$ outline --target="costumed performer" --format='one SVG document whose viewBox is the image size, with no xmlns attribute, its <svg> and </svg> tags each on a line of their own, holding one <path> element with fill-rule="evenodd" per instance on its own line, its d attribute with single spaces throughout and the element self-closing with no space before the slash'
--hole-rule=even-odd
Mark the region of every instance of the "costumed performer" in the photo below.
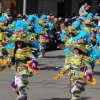
<svg viewBox="0 0 100 100">
<path fill-rule="evenodd" d="M 26 27 L 27 29 L 27 27 L 25 23 L 22 22 L 24 21 L 19 21 L 17 22 L 16 23 L 16 27 L 14 32 L 12 36 L 9 40 L 10 42 L 12 42 L 5 46 L 5 47 L 9 54 L 8 57 L 8 61 L 12 62 L 12 67 L 14 68 L 15 72 L 15 81 L 13 81 L 11 85 L 18 95 L 17 100 L 27 100 L 27 94 L 25 90 L 26 86 L 27 88 L 28 82 L 27 78 L 33 75 L 34 74 L 39 74 L 40 71 L 39 70 L 37 67 L 38 63 L 36 59 L 33 54 L 33 52 L 37 49 L 32 47 L 31 47 L 27 44 L 31 41 L 27 39 L 30 38 L 27 35 Z M 15 43 L 12 43 L 13 42 Z"/>
<path fill-rule="evenodd" d="M 58 74 L 57 75 L 54 79 L 55 80 L 57 80 L 64 76 L 65 73 L 70 72 L 70 83 L 71 87 L 70 92 L 71 96 L 71 100 L 81 100 L 81 94 L 85 89 L 85 85 L 89 84 L 94 85 L 96 84 L 96 81 L 94 77 L 93 78 L 92 68 L 90 64 L 92 62 L 92 58 L 88 56 L 87 57 L 87 52 L 90 48 L 91 50 L 91 47 L 86 45 L 85 41 L 86 43 L 86 41 L 82 39 L 83 40 L 78 40 L 73 42 L 73 43 L 68 44 L 68 48 L 73 52 L 68 54 L 67 53 L 67 58 L 65 62 L 65 64 L 61 72 Z"/>
</svg>

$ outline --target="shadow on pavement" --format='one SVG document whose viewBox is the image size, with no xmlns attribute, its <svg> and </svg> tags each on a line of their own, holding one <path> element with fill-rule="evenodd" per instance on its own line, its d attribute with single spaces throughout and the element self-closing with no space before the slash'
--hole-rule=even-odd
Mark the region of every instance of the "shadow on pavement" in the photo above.
<svg viewBox="0 0 100 100">
<path fill-rule="evenodd" d="M 42 58 L 65 58 L 65 56 L 63 55 L 59 55 L 55 56 L 45 56 Z"/>
<path fill-rule="evenodd" d="M 70 98 L 53 98 L 51 99 L 43 99 L 46 100 L 70 100 Z"/>
<path fill-rule="evenodd" d="M 82 97 L 82 99 L 80 100 L 84 100 L 91 99 L 91 97 Z"/>
<path fill-rule="evenodd" d="M 43 68 L 40 68 L 40 70 L 46 70 L 51 71 L 49 70 L 57 71 L 61 68 L 59 66 L 59 68 L 48 66 L 47 66 Z"/>
<path fill-rule="evenodd" d="M 43 66 L 47 64 L 45 64 L 38 64 L 38 66 Z"/>
<path fill-rule="evenodd" d="M 71 98 L 53 98 L 51 99 L 43 99 L 46 100 L 71 100 Z M 91 99 L 91 97 L 82 97 L 82 99 L 80 100 L 84 100 Z"/>
<path fill-rule="evenodd" d="M 93 74 L 96 75 L 100 76 L 100 72 L 94 71 Z"/>
</svg>

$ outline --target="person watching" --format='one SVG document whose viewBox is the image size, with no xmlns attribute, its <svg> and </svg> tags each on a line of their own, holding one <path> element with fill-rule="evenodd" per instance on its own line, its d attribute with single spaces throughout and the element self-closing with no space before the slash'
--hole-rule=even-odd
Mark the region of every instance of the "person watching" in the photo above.
<svg viewBox="0 0 100 100">
<path fill-rule="evenodd" d="M 79 10 L 79 15 L 81 16 L 85 16 L 89 13 L 87 12 L 88 10 L 91 6 L 89 6 L 86 2 L 84 5 L 83 4 Z"/>
</svg>

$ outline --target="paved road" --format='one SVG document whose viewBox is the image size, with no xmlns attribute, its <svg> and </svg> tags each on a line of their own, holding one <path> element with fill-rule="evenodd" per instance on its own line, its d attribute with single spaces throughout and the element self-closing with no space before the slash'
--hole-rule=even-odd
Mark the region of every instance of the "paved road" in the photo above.
<svg viewBox="0 0 100 100">
<path fill-rule="evenodd" d="M 39 62 L 39 66 L 41 70 L 41 73 L 38 75 L 34 75 L 33 77 L 29 78 L 30 84 L 29 82 L 28 88 L 29 86 L 29 90 L 27 90 L 28 96 L 28 100 L 70 100 L 69 89 L 70 88 L 69 85 L 68 76 L 66 75 L 61 79 L 57 81 L 55 81 L 53 80 L 54 76 L 58 73 L 59 69 L 64 63 L 64 52 L 62 51 L 54 51 L 46 53 L 46 57 L 45 58 L 41 58 Z M 0 100 L 16 100 L 17 95 L 15 94 L 13 90 L 12 91 L 10 84 L 12 80 L 13 82 L 14 76 L 14 72 L 13 70 L 9 68 L 6 73 L 0 73 Z M 97 80 L 97 84 L 94 86 L 89 86 L 91 85 L 86 86 L 86 90 L 83 94 L 82 92 L 82 100 L 100 100 L 100 66 L 97 66 L 94 71 L 95 76 Z"/>
</svg>

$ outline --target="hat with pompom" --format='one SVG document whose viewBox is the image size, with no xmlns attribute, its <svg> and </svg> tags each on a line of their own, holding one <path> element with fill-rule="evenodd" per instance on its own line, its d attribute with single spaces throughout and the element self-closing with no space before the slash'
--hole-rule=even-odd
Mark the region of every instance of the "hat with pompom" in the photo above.
<svg viewBox="0 0 100 100">
<path fill-rule="evenodd" d="M 96 79 L 92 76 L 92 72 L 88 70 L 89 71 L 84 72 L 86 73 L 82 72 L 81 71 L 81 75 L 84 81 L 85 80 L 88 84 L 92 85 L 95 85 L 96 83 Z M 90 77 L 90 80 L 87 80 L 87 77 Z"/>
</svg>

